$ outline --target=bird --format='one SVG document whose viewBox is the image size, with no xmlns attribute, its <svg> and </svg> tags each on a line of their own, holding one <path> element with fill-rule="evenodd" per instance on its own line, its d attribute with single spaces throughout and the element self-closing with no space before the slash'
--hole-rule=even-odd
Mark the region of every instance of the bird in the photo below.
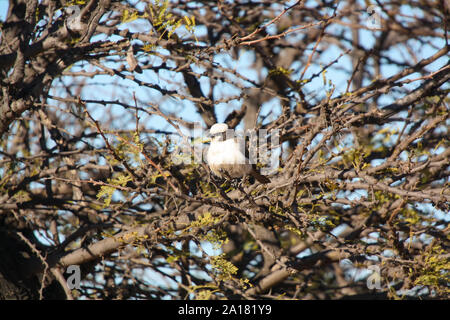
<svg viewBox="0 0 450 320">
<path fill-rule="evenodd" d="M 243 181 L 249 175 L 255 178 L 259 183 L 266 184 L 271 182 L 269 178 L 261 174 L 257 169 L 255 164 L 251 164 L 249 160 L 245 155 L 245 149 L 241 147 L 239 139 L 232 137 L 227 137 L 228 124 L 224 123 L 215 123 L 210 129 L 209 134 L 211 137 L 211 142 L 207 154 L 207 159 L 208 165 L 213 174 L 221 178 L 235 179 L 236 178 L 244 178 Z"/>
</svg>

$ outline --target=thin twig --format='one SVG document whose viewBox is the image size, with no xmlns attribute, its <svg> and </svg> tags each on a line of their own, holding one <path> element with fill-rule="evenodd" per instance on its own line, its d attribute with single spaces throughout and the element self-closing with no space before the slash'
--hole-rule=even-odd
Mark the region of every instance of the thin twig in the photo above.
<svg viewBox="0 0 450 320">
<path fill-rule="evenodd" d="M 254 36 L 263 30 L 277 21 L 285 14 L 294 7 L 301 3 L 304 0 L 299 0 L 291 6 L 283 10 L 280 14 L 270 21 L 261 27 L 260 27 L 256 29 L 250 34 L 246 36 L 239 39 L 240 41 L 244 41 L 245 42 L 241 42 L 241 44 L 247 44 L 245 41 L 253 38 Z"/>
<path fill-rule="evenodd" d="M 46 284 L 47 275 L 49 267 L 45 257 L 43 257 L 41 253 L 29 239 L 24 236 L 21 232 L 17 232 L 17 234 L 39 258 L 42 262 L 44 265 L 44 269 L 41 281 L 41 286 L 39 290 L 39 300 L 43 300 L 43 289 L 45 288 Z"/>
</svg>

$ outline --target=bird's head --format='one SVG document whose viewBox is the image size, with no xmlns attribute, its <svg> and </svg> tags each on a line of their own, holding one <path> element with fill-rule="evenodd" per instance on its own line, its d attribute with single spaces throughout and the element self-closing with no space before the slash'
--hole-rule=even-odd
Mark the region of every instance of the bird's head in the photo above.
<svg viewBox="0 0 450 320">
<path fill-rule="evenodd" d="M 214 141 L 225 140 L 224 137 L 228 129 L 228 125 L 224 123 L 215 123 L 210 129 L 209 134 L 213 142 Z"/>
</svg>

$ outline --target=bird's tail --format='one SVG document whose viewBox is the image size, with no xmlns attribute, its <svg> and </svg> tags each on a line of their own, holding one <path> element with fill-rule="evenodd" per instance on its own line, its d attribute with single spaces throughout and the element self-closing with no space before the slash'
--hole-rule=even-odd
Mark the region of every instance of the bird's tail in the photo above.
<svg viewBox="0 0 450 320">
<path fill-rule="evenodd" d="M 267 177 L 263 175 L 261 175 L 258 171 L 254 170 L 253 169 L 250 173 L 257 181 L 263 184 L 266 184 L 271 182 L 271 180 Z"/>
</svg>

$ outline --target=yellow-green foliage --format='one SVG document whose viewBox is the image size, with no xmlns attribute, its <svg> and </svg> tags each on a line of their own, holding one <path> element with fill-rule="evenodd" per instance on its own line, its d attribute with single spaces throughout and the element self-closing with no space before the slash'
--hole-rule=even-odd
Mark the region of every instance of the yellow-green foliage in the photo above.
<svg viewBox="0 0 450 320">
<path fill-rule="evenodd" d="M 316 214 L 309 214 L 307 215 L 308 219 L 313 226 L 321 230 L 327 230 L 331 228 L 333 228 L 337 226 L 337 221 L 336 217 Z"/>
<path fill-rule="evenodd" d="M 296 235 L 301 238 L 304 236 L 303 232 L 297 228 L 289 225 L 286 225 L 285 228 L 286 229 L 290 231 Z"/>
<path fill-rule="evenodd" d="M 395 200 L 400 198 L 400 196 L 395 194 L 393 194 L 386 192 L 378 190 L 373 192 L 374 198 L 372 201 L 376 201 L 378 205 L 375 206 L 374 209 L 378 209 L 381 205 L 395 201 Z"/>
<path fill-rule="evenodd" d="M 224 281 L 233 279 L 233 276 L 237 273 L 238 269 L 236 266 L 235 266 L 230 262 L 224 258 L 225 254 L 223 253 L 221 254 L 216 256 L 212 256 L 210 260 L 212 266 L 216 272 L 217 276 L 220 281 Z"/>
<path fill-rule="evenodd" d="M 385 144 L 387 144 L 393 141 L 394 136 L 398 134 L 398 130 L 396 128 L 386 127 L 381 129 L 377 132 L 377 135 L 380 135 L 382 139 L 382 143 Z"/>
<path fill-rule="evenodd" d="M 284 75 L 288 76 L 294 71 L 291 69 L 287 69 L 278 66 L 277 68 L 270 70 L 269 71 L 269 77 L 271 76 L 275 76 Z"/>
<path fill-rule="evenodd" d="M 194 300 L 208 300 L 212 298 L 214 293 L 219 291 L 217 286 L 216 285 L 212 283 L 207 283 L 209 284 L 201 285 L 195 285 L 188 287 L 188 289 L 189 293 L 193 293 L 195 296 Z"/>
<path fill-rule="evenodd" d="M 450 289 L 447 287 L 450 282 L 450 262 L 446 255 L 446 251 L 439 246 L 433 246 L 429 251 L 426 256 L 424 262 L 424 268 L 419 271 L 421 275 L 415 280 L 414 285 L 420 285 L 431 286 L 435 288 L 440 291 L 442 290 L 446 293 L 450 293 Z M 446 285 L 442 287 L 442 283 Z"/>
<path fill-rule="evenodd" d="M 353 148 L 349 150 L 344 153 L 342 159 L 345 165 L 347 166 L 351 163 L 354 168 L 361 169 L 365 169 L 369 164 L 364 162 L 364 159 L 370 155 L 371 154 L 371 150 L 370 146 L 365 146 L 357 149 Z"/>
<path fill-rule="evenodd" d="M 214 187 L 210 185 L 212 184 L 205 183 L 202 181 L 200 181 L 200 187 L 205 198 L 219 198 L 219 195 L 217 191 L 212 188 Z"/>
<path fill-rule="evenodd" d="M 170 39 L 173 34 L 177 29 L 183 25 L 185 26 L 186 30 L 193 34 L 195 26 L 195 17 L 184 16 L 183 19 L 178 19 L 174 18 L 172 13 L 167 10 L 169 2 L 168 0 L 165 1 L 155 0 L 155 4 L 149 4 L 148 8 L 150 13 L 150 19 L 157 32 L 161 33 L 160 40 L 167 32 L 167 37 Z"/>
<path fill-rule="evenodd" d="M 220 249 L 228 240 L 224 231 L 217 228 L 208 230 L 206 233 L 204 233 L 197 236 L 201 240 L 210 242 L 213 246 L 214 249 Z M 201 228 L 205 227 L 212 226 L 219 223 L 222 217 L 213 217 L 210 212 L 206 212 L 205 214 L 192 223 L 187 227 L 183 231 L 183 233 L 188 233 L 188 234 L 197 228 Z"/>
<path fill-rule="evenodd" d="M 211 290 L 200 290 L 196 295 L 195 299 L 198 300 L 209 300 L 211 297 L 213 293 Z"/>
<path fill-rule="evenodd" d="M 190 228 L 192 228 L 199 227 L 199 228 L 211 225 L 216 223 L 220 221 L 220 218 L 216 217 L 214 218 L 210 212 L 206 212 L 204 215 L 200 216 L 197 220 L 192 222 L 189 227 Z"/>
<path fill-rule="evenodd" d="M 66 4 L 67 7 L 75 5 L 82 5 L 86 4 L 86 0 L 72 0 Z"/>
<path fill-rule="evenodd" d="M 123 243 L 124 244 L 131 244 L 135 246 L 139 245 L 143 241 L 147 240 L 148 239 L 148 235 L 144 234 L 143 235 L 139 235 L 138 232 L 129 232 L 131 233 L 127 233 L 121 237 L 117 238 L 116 240 Z"/>
<path fill-rule="evenodd" d="M 24 190 L 20 190 L 14 194 L 13 199 L 14 199 L 19 203 L 25 202 L 31 200 L 31 198 L 28 192 Z"/>
<path fill-rule="evenodd" d="M 126 9 L 122 12 L 121 22 L 124 23 L 126 23 L 131 22 L 139 18 L 147 18 L 148 16 L 147 14 L 139 15 L 138 12 L 135 11 L 130 13 L 130 11 Z"/>
<path fill-rule="evenodd" d="M 117 136 L 117 137 L 119 141 L 115 146 L 114 144 L 114 151 L 117 157 L 125 161 L 129 161 L 131 155 L 136 160 L 136 156 L 140 154 L 140 150 L 139 147 L 134 146 L 129 140 L 129 136 L 123 135 L 125 136 Z M 107 158 L 108 161 L 111 165 L 118 164 L 118 160 L 117 160 L 113 157 Z"/>
<path fill-rule="evenodd" d="M 221 221 L 222 217 L 221 216 L 215 217 L 209 212 L 207 212 L 193 222 L 182 231 L 184 233 L 190 233 L 199 228 L 215 227 L 216 228 L 211 228 L 205 233 L 201 233 L 195 236 L 203 241 L 206 241 L 212 244 L 213 248 L 217 250 L 221 248 L 228 240 L 226 233 L 216 226 Z M 225 258 L 225 252 L 216 256 L 210 256 L 210 263 L 217 277 L 217 281 L 238 280 L 240 285 L 245 288 L 249 286 L 249 280 L 244 278 L 240 279 L 236 279 L 233 277 L 237 274 L 238 268 Z M 209 291 L 211 290 L 204 290 L 199 292 L 196 296 L 197 299 L 209 299 L 212 294 L 217 290 Z M 192 288 L 193 291 L 199 288 Z M 214 285 L 213 289 L 215 289 Z"/>
<path fill-rule="evenodd" d="M 409 225 L 413 227 L 421 223 L 428 221 L 432 221 L 433 219 L 434 218 L 427 216 L 429 215 L 421 215 L 418 211 L 413 208 L 405 208 L 400 211 L 400 219 L 398 219 L 402 222 L 406 222 Z"/>
<path fill-rule="evenodd" d="M 270 205 L 269 208 L 269 212 L 274 213 L 272 214 L 278 215 L 284 217 L 286 216 L 286 213 L 284 213 L 282 208 L 278 206 L 276 206 Z"/>
<path fill-rule="evenodd" d="M 97 194 L 97 199 L 103 199 L 104 203 L 104 207 L 108 207 L 110 205 L 112 198 L 113 194 L 116 190 L 116 186 L 124 187 L 130 180 L 131 182 L 131 177 L 126 173 L 119 173 L 115 178 L 109 179 L 108 180 L 108 185 L 105 185 L 101 186 L 100 190 Z"/>
</svg>

